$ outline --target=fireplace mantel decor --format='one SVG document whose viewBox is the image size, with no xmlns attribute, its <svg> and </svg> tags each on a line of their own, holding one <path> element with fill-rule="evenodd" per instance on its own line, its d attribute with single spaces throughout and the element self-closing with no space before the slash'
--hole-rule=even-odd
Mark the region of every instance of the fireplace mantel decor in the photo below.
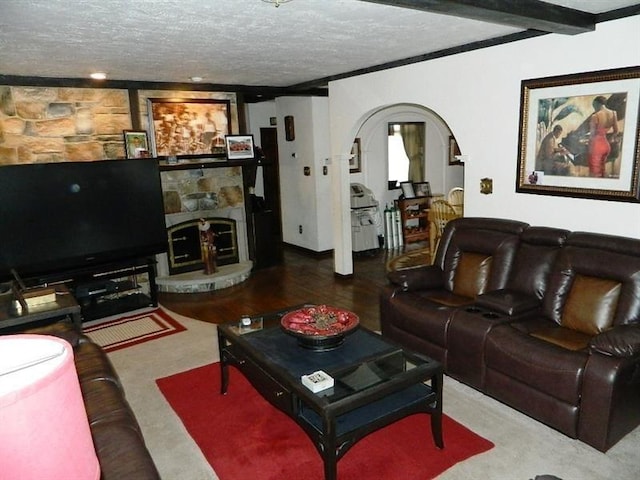
<svg viewBox="0 0 640 480">
<path fill-rule="evenodd" d="M 225 136 L 230 134 L 231 116 L 230 100 L 207 99 L 148 98 L 149 124 L 153 156 L 159 157 L 174 157 L 189 156 L 189 158 L 198 158 L 214 160 L 220 157 L 225 158 Z"/>
</svg>

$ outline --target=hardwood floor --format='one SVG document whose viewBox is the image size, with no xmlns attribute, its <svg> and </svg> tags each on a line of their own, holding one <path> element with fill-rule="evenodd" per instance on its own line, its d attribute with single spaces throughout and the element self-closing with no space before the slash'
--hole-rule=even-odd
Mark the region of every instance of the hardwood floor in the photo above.
<svg viewBox="0 0 640 480">
<path fill-rule="evenodd" d="M 380 329 L 378 299 L 380 287 L 386 283 L 385 266 L 390 254 L 383 250 L 371 255 L 355 255 L 354 260 L 354 273 L 352 279 L 334 275 L 332 256 L 318 258 L 290 248 L 286 248 L 283 265 L 254 271 L 248 280 L 237 286 L 206 293 L 190 294 L 159 293 L 160 304 L 173 311 L 189 317 L 213 323 L 220 323 L 237 319 L 243 314 L 253 315 L 276 310 L 303 303 L 327 304 L 351 310 L 358 314 L 362 325 L 375 330 Z"/>
</svg>

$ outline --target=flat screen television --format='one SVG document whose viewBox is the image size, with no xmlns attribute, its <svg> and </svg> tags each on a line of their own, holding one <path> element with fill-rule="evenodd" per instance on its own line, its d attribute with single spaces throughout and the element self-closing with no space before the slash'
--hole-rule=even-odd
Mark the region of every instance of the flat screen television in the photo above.
<svg viewBox="0 0 640 480">
<path fill-rule="evenodd" d="M 0 167 L 0 281 L 11 279 L 13 269 L 24 279 L 61 273 L 73 269 L 80 269 L 127 259 L 150 256 L 167 251 L 167 236 L 164 217 L 163 197 L 157 160 L 152 159 L 103 160 L 102 161 L 9 165 Z"/>
</svg>

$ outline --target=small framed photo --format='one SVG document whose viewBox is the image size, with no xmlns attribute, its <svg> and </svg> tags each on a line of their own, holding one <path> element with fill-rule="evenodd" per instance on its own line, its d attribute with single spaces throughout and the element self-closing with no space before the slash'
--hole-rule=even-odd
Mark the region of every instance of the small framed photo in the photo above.
<svg viewBox="0 0 640 480">
<path fill-rule="evenodd" d="M 409 181 L 405 181 L 407 182 L 400 182 L 400 186 L 402 190 L 402 192 L 405 198 L 413 198 L 416 196 L 414 190 L 413 183 Z"/>
<path fill-rule="evenodd" d="M 428 182 L 419 182 L 414 184 L 414 191 L 416 196 L 421 197 L 429 197 L 431 196 L 431 192 L 430 183 Z"/>
<path fill-rule="evenodd" d="M 350 173 L 356 173 L 361 172 L 361 138 L 355 138 L 354 142 L 351 149 L 349 161 L 349 169 Z"/>
<path fill-rule="evenodd" d="M 148 136 L 146 131 L 128 130 L 123 131 L 126 158 L 145 158 L 150 157 Z"/>
<path fill-rule="evenodd" d="M 449 138 L 449 162 L 448 160 L 449 165 L 460 165 L 463 163 L 460 159 L 461 152 L 455 137 L 452 134 Z"/>
<path fill-rule="evenodd" d="M 253 135 L 225 135 L 226 155 L 228 160 L 254 159 L 254 142 Z"/>
</svg>

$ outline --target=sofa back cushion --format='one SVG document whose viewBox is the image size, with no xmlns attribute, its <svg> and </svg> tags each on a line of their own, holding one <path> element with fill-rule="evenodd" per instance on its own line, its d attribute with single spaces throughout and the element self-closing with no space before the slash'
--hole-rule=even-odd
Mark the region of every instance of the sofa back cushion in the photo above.
<svg viewBox="0 0 640 480">
<path fill-rule="evenodd" d="M 508 284 L 508 288 L 541 300 L 548 286 L 549 276 L 557 256 L 565 243 L 570 232 L 566 230 L 547 227 L 528 227 L 521 236 L 512 271 Z"/>
<path fill-rule="evenodd" d="M 474 298 L 486 291 L 487 286 L 491 271 L 492 261 L 492 257 L 485 254 L 467 252 L 463 252 L 460 259 L 454 275 L 453 293 L 461 296 Z"/>
<path fill-rule="evenodd" d="M 570 234 L 565 247 L 562 248 L 550 276 L 549 286 L 543 300 L 543 314 L 560 325 L 594 335 L 613 326 L 640 323 L 640 240 L 600 234 L 578 232 Z"/>
<path fill-rule="evenodd" d="M 448 223 L 439 244 L 434 264 L 442 270 L 445 290 L 467 297 L 475 297 L 478 293 L 504 288 L 510 273 L 520 236 L 527 224 L 509 220 L 465 217 L 454 220 Z M 471 272 L 464 272 L 470 266 Z"/>
<path fill-rule="evenodd" d="M 561 318 L 561 326 L 590 335 L 595 335 L 609 329 L 613 326 L 614 317 L 621 291 L 621 283 L 614 280 L 591 277 L 579 274 L 574 277 Z"/>
</svg>

